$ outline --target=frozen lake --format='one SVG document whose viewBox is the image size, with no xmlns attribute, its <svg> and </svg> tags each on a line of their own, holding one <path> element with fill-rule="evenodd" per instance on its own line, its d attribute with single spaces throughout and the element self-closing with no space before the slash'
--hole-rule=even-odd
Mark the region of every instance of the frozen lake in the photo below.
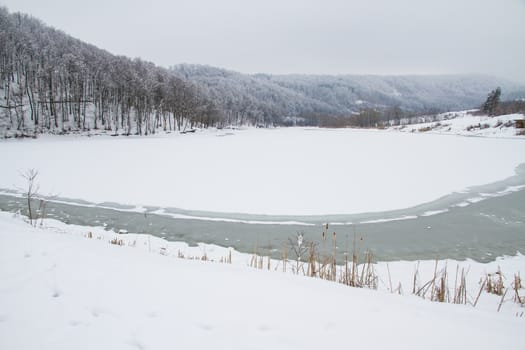
<svg viewBox="0 0 525 350">
<path fill-rule="evenodd" d="M 279 129 L 220 130 L 184 135 L 169 135 L 129 138 L 61 136 L 43 136 L 36 140 L 13 140 L 0 142 L 0 160 L 2 164 L 0 189 L 23 189 L 25 185 L 20 173 L 31 167 L 39 170 L 40 193 L 80 199 L 95 203 L 111 202 L 136 206 L 155 206 L 212 212 L 279 215 L 307 215 L 350 214 L 388 211 L 412 207 L 470 187 L 502 180 L 515 174 L 516 167 L 525 161 L 525 140 L 412 134 L 378 131 L 285 128 Z"/>
<path fill-rule="evenodd" d="M 0 209 L 12 211 L 25 208 L 24 198 L 16 198 L 17 187 L 25 186 L 18 172 L 33 167 L 40 171 L 41 192 L 60 195 L 48 207 L 49 216 L 69 223 L 98 226 L 105 225 L 109 229 L 151 234 L 192 244 L 203 242 L 233 247 L 241 252 L 252 252 L 255 245 L 262 251 L 278 257 L 283 243 L 302 231 L 308 240 L 320 241 L 324 223 L 330 222 L 330 232 L 337 231 L 340 260 L 353 233 L 362 238 L 361 249 L 371 249 L 379 260 L 450 258 L 490 261 L 497 256 L 525 251 L 525 164 L 525 143 L 522 139 L 497 139 L 355 130 L 279 129 L 205 132 L 192 135 L 173 135 L 143 138 L 77 137 L 44 137 L 34 140 L 0 142 L 0 154 L 4 167 L 1 173 Z"/>
</svg>

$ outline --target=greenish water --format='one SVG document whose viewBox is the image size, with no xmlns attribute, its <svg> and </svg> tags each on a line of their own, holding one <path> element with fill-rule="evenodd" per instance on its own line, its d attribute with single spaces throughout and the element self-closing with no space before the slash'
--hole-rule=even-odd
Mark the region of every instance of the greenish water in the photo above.
<svg viewBox="0 0 525 350">
<path fill-rule="evenodd" d="M 144 212 L 134 212 L 134 208 L 111 203 L 95 204 L 65 199 L 52 199 L 47 206 L 47 216 L 67 223 L 90 226 L 104 226 L 109 230 L 147 233 L 170 240 L 184 241 L 190 244 L 201 242 L 233 247 L 242 252 L 253 252 L 254 246 L 258 247 L 259 252 L 279 257 L 284 243 L 302 233 L 306 240 L 312 240 L 322 248 L 324 244 L 330 246 L 331 235 L 336 231 L 338 259 L 343 262 L 345 251 L 351 251 L 355 237 L 359 251 L 372 250 L 375 259 L 380 261 L 449 258 L 462 260 L 468 258 L 484 262 L 491 261 L 498 256 L 525 253 L 525 187 L 512 188 L 514 191 L 501 192 L 510 187 L 525 185 L 525 165 L 518 167 L 516 176 L 493 184 L 472 188 L 464 193 L 455 193 L 430 203 L 407 209 L 388 212 L 349 215 L 307 216 L 273 216 L 215 213 L 182 210 L 173 208 L 146 207 Z M 24 213 L 26 202 L 22 197 L 4 191 L 0 196 L 0 210 L 15 212 L 20 210 Z M 329 237 L 326 243 L 322 241 L 322 233 L 326 222 L 339 224 L 329 224 Z M 391 220 L 410 216 L 412 219 L 372 222 L 379 220 Z M 424 213 L 444 211 L 438 214 L 425 216 Z M 176 218 L 181 215 L 198 218 Z"/>
</svg>

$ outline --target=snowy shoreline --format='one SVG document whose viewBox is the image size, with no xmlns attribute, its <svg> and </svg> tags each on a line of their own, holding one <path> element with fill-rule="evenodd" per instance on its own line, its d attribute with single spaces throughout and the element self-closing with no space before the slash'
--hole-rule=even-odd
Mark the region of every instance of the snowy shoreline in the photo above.
<svg viewBox="0 0 525 350">
<path fill-rule="evenodd" d="M 83 349 L 104 348 L 119 349 L 138 348 L 209 347 L 242 349 L 251 348 L 314 348 L 344 344 L 342 338 L 350 328 L 355 336 L 351 344 L 383 349 L 390 344 L 402 344 L 409 349 L 419 348 L 424 343 L 427 349 L 462 348 L 470 346 L 477 348 L 514 347 L 523 342 L 524 308 L 512 301 L 511 291 L 504 299 L 497 295 L 482 293 L 475 307 L 431 302 L 410 294 L 415 262 L 378 263 L 374 265 L 378 275 L 378 291 L 347 287 L 338 283 L 282 272 L 278 261 L 272 260 L 270 272 L 249 268 L 250 255 L 211 245 L 192 247 L 146 235 L 131 234 L 119 235 L 101 228 L 70 225 L 46 219 L 43 226 L 31 227 L 26 219 L 13 217 L 12 213 L 0 212 L 0 347 L 8 349 Z M 452 283 L 456 269 L 468 269 L 467 298 L 473 302 L 479 289 L 478 278 L 501 269 L 505 276 L 505 287 L 510 288 L 513 273 L 525 270 L 525 257 L 519 254 L 514 257 L 504 257 L 489 265 L 472 262 L 439 261 L 438 272 L 448 265 Z M 421 261 L 418 266 L 421 286 L 436 270 L 435 261 Z M 435 337 L 437 329 L 447 337 Z"/>
<path fill-rule="evenodd" d="M 472 115 L 473 112 L 477 112 L 477 109 L 472 111 L 464 111 L 443 113 L 436 116 L 436 120 L 431 122 L 423 122 L 415 124 L 409 124 L 391 127 L 389 130 L 394 131 L 414 133 L 422 133 L 457 136 L 517 139 L 524 139 L 523 134 L 519 135 L 519 130 L 514 127 L 515 120 L 525 118 L 523 114 L 511 114 L 496 116 L 476 115 Z"/>
<path fill-rule="evenodd" d="M 253 267 L 254 254 L 240 252 L 231 247 L 204 243 L 199 243 L 195 246 L 191 246 L 184 242 L 176 241 L 168 241 L 163 238 L 146 234 L 139 234 L 131 232 L 115 232 L 102 226 L 86 226 L 69 224 L 53 219 L 39 219 L 34 221 L 34 227 L 30 225 L 27 217 L 14 213 L 0 211 L 0 231 L 8 232 L 9 225 L 14 226 L 21 231 L 26 230 L 54 234 L 63 234 L 74 237 L 91 239 L 120 246 L 130 247 L 156 254 L 193 260 L 204 260 L 212 262 L 222 262 L 242 267 Z M 446 259 L 409 260 L 389 261 L 379 261 L 372 264 L 378 272 L 379 290 L 389 291 L 389 283 L 396 287 L 400 285 L 410 286 L 413 282 L 414 272 L 416 268 L 421 270 L 422 280 L 430 279 L 437 265 L 440 270 L 445 266 L 465 268 L 471 271 L 474 276 L 469 279 L 469 284 L 475 284 L 487 273 L 494 273 L 500 266 L 509 276 L 525 270 L 525 257 L 518 250 L 514 256 L 506 256 L 494 257 L 494 261 L 487 263 L 478 262 L 471 259 L 460 260 Z M 282 267 L 283 261 L 272 258 L 269 270 L 280 271 Z M 296 262 L 293 257 L 287 256 L 287 263 L 291 270 Z M 264 260 L 266 270 L 267 255 L 256 255 Z M 338 265 L 340 268 L 344 261 L 338 261 Z M 510 288 L 510 278 L 505 286 Z M 301 264 L 305 264 L 304 257 Z"/>
</svg>

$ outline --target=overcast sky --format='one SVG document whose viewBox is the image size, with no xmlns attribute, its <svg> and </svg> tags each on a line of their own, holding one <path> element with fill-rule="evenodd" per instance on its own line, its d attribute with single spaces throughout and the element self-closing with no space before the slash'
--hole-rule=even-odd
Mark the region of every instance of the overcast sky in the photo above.
<svg viewBox="0 0 525 350">
<path fill-rule="evenodd" d="M 179 63 L 207 64 L 249 73 L 391 74 L 485 73 L 525 82 L 525 0 L 250 0 L 83 0 L 0 0 L 11 12 L 18 11 L 30 14 L 73 36 L 116 54 L 142 58 L 166 67 Z"/>
</svg>

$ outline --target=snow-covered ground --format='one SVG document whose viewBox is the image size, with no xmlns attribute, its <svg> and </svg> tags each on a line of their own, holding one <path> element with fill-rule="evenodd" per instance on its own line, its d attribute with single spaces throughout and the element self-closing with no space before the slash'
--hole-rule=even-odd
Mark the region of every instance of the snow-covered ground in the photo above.
<svg viewBox="0 0 525 350">
<path fill-rule="evenodd" d="M 147 205 L 195 210 L 260 214 L 297 214 L 312 215 L 372 212 L 405 208 L 431 201 L 455 191 L 504 179 L 515 174 L 515 168 L 525 161 L 525 138 L 517 139 L 472 138 L 373 130 L 285 128 L 281 129 L 212 130 L 186 135 L 169 135 L 141 137 L 77 136 L 42 136 L 35 140 L 5 140 L 0 142 L 0 188 L 24 190 L 26 186 L 20 173 L 32 168 L 39 170 L 40 194 L 87 200 L 94 203 L 111 202 L 141 206 Z"/>
<path fill-rule="evenodd" d="M 500 297 L 487 294 L 481 297 L 477 307 L 429 302 L 414 296 L 402 296 L 381 291 L 351 288 L 335 283 L 277 271 L 264 271 L 247 268 L 248 256 L 233 252 L 231 265 L 175 258 L 180 254 L 203 256 L 218 259 L 229 254 L 228 249 L 209 246 L 191 247 L 144 235 L 119 235 L 93 227 L 70 226 L 50 220 L 35 228 L 12 214 L 1 212 L 0 217 L 0 349 L 164 349 L 183 348 L 244 349 L 311 349 L 352 347 L 378 349 L 392 348 L 415 349 L 471 349 L 520 348 L 525 340 L 523 308 L 508 300 L 504 302 L 500 312 L 496 312 Z M 483 271 L 490 273 L 498 264 L 508 279 L 519 269 L 523 271 L 525 260 L 522 255 L 486 265 L 467 262 L 471 274 Z M 406 262 L 389 264 L 393 286 L 397 286 L 400 275 L 410 281 L 415 264 Z M 421 262 L 420 274 L 433 273 L 433 262 Z M 123 239 L 122 246 L 108 243 L 113 238 Z M 386 264 L 377 268 L 384 271 Z"/>
<path fill-rule="evenodd" d="M 493 137 L 516 138 L 525 138 L 525 135 L 518 135 L 519 130 L 515 128 L 515 120 L 525 118 L 522 114 L 513 114 L 497 116 L 493 117 L 472 115 L 470 111 L 453 112 L 444 113 L 437 116 L 438 121 L 404 125 L 393 127 L 391 129 L 405 132 L 418 133 L 431 133 L 453 135 L 474 136 Z"/>
</svg>

